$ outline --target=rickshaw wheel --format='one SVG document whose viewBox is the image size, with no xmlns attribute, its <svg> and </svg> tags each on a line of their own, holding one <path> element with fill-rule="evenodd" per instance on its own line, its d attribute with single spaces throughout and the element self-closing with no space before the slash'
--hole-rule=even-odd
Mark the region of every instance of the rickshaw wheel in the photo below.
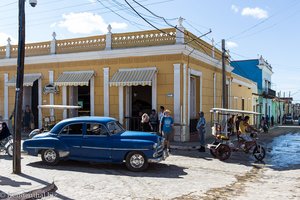
<svg viewBox="0 0 300 200">
<path fill-rule="evenodd" d="M 231 156 L 231 150 L 229 146 L 224 144 L 221 144 L 216 150 L 216 156 L 219 160 L 223 161 L 227 159 Z"/>
<path fill-rule="evenodd" d="M 216 147 L 211 147 L 210 149 L 210 153 L 215 159 L 217 157 L 216 152 Z M 216 141 L 215 141 L 211 144 L 213 145 L 217 145 L 220 143 Z"/>
</svg>

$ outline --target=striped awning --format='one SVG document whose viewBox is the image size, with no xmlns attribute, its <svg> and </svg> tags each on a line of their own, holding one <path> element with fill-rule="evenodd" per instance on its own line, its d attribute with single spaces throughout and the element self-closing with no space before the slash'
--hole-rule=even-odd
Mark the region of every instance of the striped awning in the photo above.
<svg viewBox="0 0 300 200">
<path fill-rule="evenodd" d="M 135 86 L 140 85 L 144 86 L 148 85 L 151 86 L 152 84 L 152 80 L 156 72 L 156 68 L 148 68 L 146 69 L 140 68 L 136 69 L 122 69 L 115 73 L 112 78 L 110 82 L 110 86 Z"/>
<path fill-rule="evenodd" d="M 54 83 L 55 86 L 87 86 L 89 85 L 89 81 L 94 75 L 94 71 L 76 71 L 74 72 L 63 72 Z"/>
<path fill-rule="evenodd" d="M 41 74 L 24 74 L 23 85 L 24 86 L 33 86 L 33 83 L 37 80 L 41 78 Z M 7 83 L 8 86 L 16 86 L 16 78 L 14 75 Z"/>
</svg>

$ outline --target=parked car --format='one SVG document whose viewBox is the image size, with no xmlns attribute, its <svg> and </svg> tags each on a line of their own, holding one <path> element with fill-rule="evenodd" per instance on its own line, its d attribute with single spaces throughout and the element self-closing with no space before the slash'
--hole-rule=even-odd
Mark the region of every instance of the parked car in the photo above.
<svg viewBox="0 0 300 200">
<path fill-rule="evenodd" d="M 164 139 L 161 137 L 153 133 L 126 131 L 116 119 L 107 117 L 76 117 L 63 120 L 55 125 L 49 132 L 39 134 L 30 139 L 24 141 L 22 149 L 30 155 L 36 156 L 40 154 L 43 162 L 49 165 L 55 165 L 61 160 L 74 160 L 94 162 L 117 163 L 122 163 L 125 161 L 127 168 L 132 171 L 143 171 L 148 167 L 148 163 L 156 163 L 165 159 L 168 154 L 164 148 Z"/>
<path fill-rule="evenodd" d="M 286 116 L 285 120 L 285 124 L 293 124 L 293 120 L 292 116 Z"/>
</svg>

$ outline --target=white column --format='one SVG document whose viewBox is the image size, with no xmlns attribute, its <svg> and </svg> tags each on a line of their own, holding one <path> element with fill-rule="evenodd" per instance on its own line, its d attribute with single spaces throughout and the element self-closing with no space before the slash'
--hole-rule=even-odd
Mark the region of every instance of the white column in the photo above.
<svg viewBox="0 0 300 200">
<path fill-rule="evenodd" d="M 155 73 L 153 78 L 152 81 L 152 109 L 157 109 L 157 73 Z"/>
<path fill-rule="evenodd" d="M 63 105 L 67 105 L 67 86 L 63 86 L 62 89 L 62 95 L 63 95 L 62 99 L 62 103 Z M 63 111 L 63 119 L 66 119 L 67 117 L 67 111 L 65 108 Z"/>
<path fill-rule="evenodd" d="M 174 68 L 174 122 L 176 123 L 180 123 L 181 121 L 181 111 L 180 106 L 181 84 L 181 79 L 180 77 L 181 73 L 180 64 L 173 64 Z"/>
<path fill-rule="evenodd" d="M 213 94 L 214 92 L 213 97 L 213 106 L 215 109 L 216 105 L 216 73 L 214 73 L 213 76 Z"/>
<path fill-rule="evenodd" d="M 228 96 L 229 108 L 232 109 L 232 103 L 231 101 L 232 97 L 231 99 L 232 93 L 232 79 L 229 79 L 229 95 Z"/>
<path fill-rule="evenodd" d="M 187 93 L 186 95 L 187 89 L 186 85 L 187 83 L 187 79 L 186 64 L 184 64 L 183 67 L 183 120 L 182 120 L 184 125 L 186 125 L 186 99 Z"/>
<path fill-rule="evenodd" d="M 42 81 L 40 77 L 38 80 L 38 104 L 41 105 L 42 105 Z M 42 128 L 42 121 L 43 117 L 42 114 L 42 110 L 40 109 L 38 109 L 38 127 L 41 128 Z"/>
<path fill-rule="evenodd" d="M 188 104 L 187 108 L 188 106 L 187 110 L 188 108 L 187 121 L 187 125 L 190 126 L 190 114 L 191 110 L 190 112 L 191 102 L 190 103 L 191 99 L 190 97 L 191 93 L 191 70 L 192 69 L 188 68 L 188 81 L 187 79 L 188 83 L 187 81 L 188 85 L 188 89 L 187 94 L 188 92 L 187 98 L 188 98 L 187 102 Z"/>
<path fill-rule="evenodd" d="M 123 124 L 124 116 L 124 95 L 123 86 L 119 86 L 119 121 L 122 125 Z"/>
<path fill-rule="evenodd" d="M 49 83 L 52 84 L 54 83 L 54 72 L 52 71 L 47 72 L 49 73 Z M 51 93 L 49 95 L 50 100 L 49 98 L 50 103 L 48 104 L 53 105 L 54 105 L 54 95 L 55 94 Z M 54 116 L 54 109 L 50 109 L 50 116 Z"/>
<path fill-rule="evenodd" d="M 9 116 L 8 115 L 8 88 L 7 84 L 8 80 L 8 73 L 4 73 L 4 120 L 8 120 Z"/>
<path fill-rule="evenodd" d="M 103 79 L 104 83 L 103 85 L 104 95 L 103 93 L 104 97 L 104 116 L 109 116 L 109 68 L 103 68 Z"/>
<path fill-rule="evenodd" d="M 200 112 L 203 111 L 203 100 L 202 96 L 203 90 L 203 79 L 201 75 L 200 77 Z"/>
<path fill-rule="evenodd" d="M 95 97 L 94 84 L 95 86 L 94 81 L 94 75 L 90 80 L 90 115 L 93 116 L 95 115 Z"/>
</svg>

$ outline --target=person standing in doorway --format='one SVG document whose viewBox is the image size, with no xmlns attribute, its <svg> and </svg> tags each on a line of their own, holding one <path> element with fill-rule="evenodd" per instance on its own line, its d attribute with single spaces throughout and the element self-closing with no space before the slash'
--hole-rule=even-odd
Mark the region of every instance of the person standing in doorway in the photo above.
<svg viewBox="0 0 300 200">
<path fill-rule="evenodd" d="M 31 129 L 31 125 L 34 121 L 34 118 L 30 108 L 29 105 L 26 105 L 25 110 L 23 114 L 23 128 L 25 133 L 26 131 L 26 133 L 30 131 Z"/>
<path fill-rule="evenodd" d="M 158 116 L 155 109 L 152 109 L 150 116 L 150 123 L 153 129 L 152 131 L 155 132 L 159 131 L 158 130 Z"/>
<path fill-rule="evenodd" d="M 200 117 L 196 127 L 198 131 L 199 135 L 200 143 L 201 146 L 199 150 L 201 152 L 205 152 L 205 133 L 206 121 L 204 117 L 204 112 L 200 112 L 199 114 L 199 118 Z"/>
<path fill-rule="evenodd" d="M 164 110 L 165 110 L 164 106 L 160 106 L 160 110 L 159 114 L 158 118 L 159 116 L 159 121 L 161 121 L 161 120 L 164 115 Z"/>
<path fill-rule="evenodd" d="M 272 114 L 271 119 L 271 126 L 274 126 L 274 116 Z"/>
<path fill-rule="evenodd" d="M 152 127 L 150 123 L 148 114 L 146 113 L 145 112 L 142 116 L 141 125 L 142 131 L 145 132 L 151 132 L 153 128 Z"/>
<path fill-rule="evenodd" d="M 171 135 L 174 124 L 173 118 L 170 116 L 171 112 L 172 111 L 168 110 L 169 109 L 165 110 L 164 114 L 161 120 L 160 126 L 161 126 L 160 130 L 162 130 L 162 135 L 165 139 L 165 148 L 167 148 L 170 153 L 170 143 Z"/>
</svg>

